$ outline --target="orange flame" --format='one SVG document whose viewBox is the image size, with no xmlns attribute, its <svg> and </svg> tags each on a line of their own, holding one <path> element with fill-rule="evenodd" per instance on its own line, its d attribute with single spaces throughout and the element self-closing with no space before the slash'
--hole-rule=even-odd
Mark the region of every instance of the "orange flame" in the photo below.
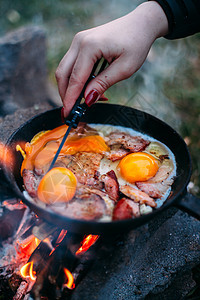
<svg viewBox="0 0 200 300">
<path fill-rule="evenodd" d="M 96 241 L 99 237 L 99 235 L 93 235 L 91 234 L 87 236 L 82 242 L 82 244 L 80 248 L 76 251 L 76 255 L 78 255 L 78 254 L 86 252 Z"/>
<path fill-rule="evenodd" d="M 35 236 L 35 244 L 37 248 L 38 246 L 39 245 L 41 241 L 37 238 Z"/>
<path fill-rule="evenodd" d="M 21 276 L 25 278 L 29 278 L 34 281 L 34 279 L 35 281 L 37 277 L 36 276 L 35 277 L 36 273 L 37 272 L 33 271 L 33 261 L 29 262 L 23 266 L 21 267 L 20 272 Z"/>
<path fill-rule="evenodd" d="M 66 276 L 68 281 L 63 285 L 64 289 L 66 287 L 69 289 L 73 289 L 75 288 L 74 279 L 72 273 L 66 268 L 64 268 L 64 272 Z"/>
</svg>

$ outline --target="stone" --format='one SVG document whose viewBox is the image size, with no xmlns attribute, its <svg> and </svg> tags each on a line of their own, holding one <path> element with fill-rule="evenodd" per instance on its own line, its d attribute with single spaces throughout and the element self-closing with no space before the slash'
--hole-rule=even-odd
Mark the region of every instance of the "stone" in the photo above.
<svg viewBox="0 0 200 300">
<path fill-rule="evenodd" d="M 200 223 L 195 219 L 180 211 L 179 211 L 160 225 L 160 221 L 156 230 L 157 218 L 151 221 L 155 223 L 153 232 L 149 233 L 148 224 L 141 227 L 126 234 L 121 242 L 115 245 L 114 251 L 109 252 L 104 254 L 101 258 L 97 257 L 95 262 L 90 270 L 83 280 L 78 284 L 72 295 L 71 300 L 81 299 L 115 300 L 135 300 L 144 299 L 152 300 L 157 299 L 172 300 L 181 299 L 191 291 L 195 284 L 192 278 L 192 268 L 200 263 L 200 236 L 199 238 Z"/>
<path fill-rule="evenodd" d="M 47 77 L 46 54 L 46 41 L 45 32 L 40 28 L 31 26 L 29 27 L 23 27 L 0 38 L 0 115 L 12 114 L 17 108 L 24 107 L 30 107 L 37 103 L 42 103 L 48 99 Z"/>
<path fill-rule="evenodd" d="M 0 133 L 1 133 L 0 137 L 0 141 L 4 143 L 5 143 L 11 134 L 19 127 L 28 120 L 36 115 L 46 111 L 53 108 L 52 107 L 49 103 L 44 103 L 42 104 L 35 105 L 30 108 L 22 109 L 18 109 L 14 114 L 5 116 L 4 118 L 0 118 Z"/>
</svg>

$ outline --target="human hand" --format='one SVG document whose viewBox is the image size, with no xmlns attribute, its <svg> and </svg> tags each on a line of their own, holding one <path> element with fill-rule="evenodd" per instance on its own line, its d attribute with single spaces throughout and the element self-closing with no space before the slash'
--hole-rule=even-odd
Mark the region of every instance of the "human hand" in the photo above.
<svg viewBox="0 0 200 300">
<path fill-rule="evenodd" d="M 145 60 L 151 46 L 156 38 L 166 35 L 168 31 L 168 22 L 164 12 L 158 3 L 154 1 L 150 1 L 142 4 L 129 14 L 106 24 L 76 34 L 68 51 L 61 61 L 56 71 L 56 77 L 58 85 L 58 89 L 63 103 L 65 117 L 69 114 L 76 100 L 80 94 L 90 74 L 94 64 L 97 60 L 103 57 L 108 61 L 109 65 L 106 69 L 88 84 L 85 93 L 86 104 L 92 101 L 98 100 L 109 87 L 116 83 L 133 75 L 141 66 Z"/>
</svg>

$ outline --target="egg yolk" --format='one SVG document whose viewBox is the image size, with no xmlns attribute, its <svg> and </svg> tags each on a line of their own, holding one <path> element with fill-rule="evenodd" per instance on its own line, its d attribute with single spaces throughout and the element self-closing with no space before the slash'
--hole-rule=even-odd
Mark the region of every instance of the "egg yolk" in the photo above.
<svg viewBox="0 0 200 300">
<path fill-rule="evenodd" d="M 37 192 L 38 194 L 38 198 L 42 201 L 48 204 L 52 204 L 58 202 L 67 202 L 71 200 L 76 192 L 77 180 L 75 176 L 69 169 L 62 167 L 58 167 L 50 170 L 41 180 L 39 184 Z"/>
<path fill-rule="evenodd" d="M 103 153 L 110 150 L 110 149 L 106 144 L 104 140 L 101 136 L 96 135 L 94 136 L 88 136 L 76 139 L 77 140 L 67 140 L 63 147 L 62 151 L 64 154 L 68 154 L 73 155 L 78 152 L 88 152 L 99 153 Z"/>
<path fill-rule="evenodd" d="M 42 132 L 39 133 L 34 136 L 30 143 L 28 141 L 25 145 L 25 150 L 21 149 L 19 144 L 16 150 L 21 152 L 24 158 L 21 168 L 21 175 L 24 169 L 34 170 L 34 166 L 37 170 L 38 169 L 42 168 L 52 160 L 58 148 L 63 136 L 69 126 L 63 125 L 50 131 Z M 110 150 L 110 149 L 106 144 L 104 140 L 101 136 L 95 135 L 93 136 L 87 136 L 80 138 L 68 138 L 61 150 L 61 155 L 73 155 L 79 152 L 84 152 L 103 153 Z"/>
<path fill-rule="evenodd" d="M 133 183 L 137 181 L 146 181 L 152 177 L 157 173 L 159 167 L 157 162 L 154 158 L 154 157 L 149 154 L 142 152 L 138 152 L 136 153 L 132 153 L 124 157 L 120 162 L 118 166 L 118 170 L 123 178 L 128 181 L 128 182 Z"/>
</svg>

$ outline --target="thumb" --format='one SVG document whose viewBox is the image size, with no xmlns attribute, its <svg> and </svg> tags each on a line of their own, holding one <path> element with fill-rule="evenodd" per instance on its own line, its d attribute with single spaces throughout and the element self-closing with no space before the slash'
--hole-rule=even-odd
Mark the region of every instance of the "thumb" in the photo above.
<svg viewBox="0 0 200 300">
<path fill-rule="evenodd" d="M 127 63 L 126 61 L 119 58 L 114 61 L 103 71 L 96 77 L 91 81 L 89 83 L 85 91 L 85 100 L 86 104 L 90 106 L 92 104 L 96 101 L 100 99 L 102 94 L 110 87 L 116 83 L 131 76 L 136 70 L 134 68 L 130 68 L 130 63 Z"/>
</svg>

